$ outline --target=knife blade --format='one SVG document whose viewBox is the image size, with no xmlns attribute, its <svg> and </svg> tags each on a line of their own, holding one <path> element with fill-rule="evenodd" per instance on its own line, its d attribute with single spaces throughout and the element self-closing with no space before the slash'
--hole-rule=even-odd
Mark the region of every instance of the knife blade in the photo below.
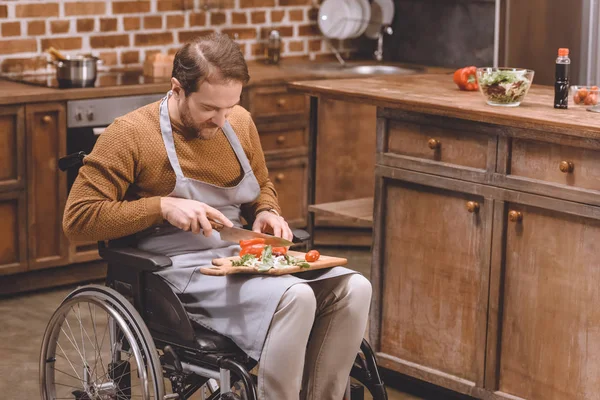
<svg viewBox="0 0 600 400">
<path fill-rule="evenodd" d="M 235 227 L 228 227 L 218 223 L 211 222 L 212 227 L 219 232 L 222 239 L 226 241 L 237 242 L 241 240 L 248 240 L 258 238 L 265 239 L 265 244 L 277 247 L 288 247 L 293 245 L 293 242 L 287 240 L 279 237 Z"/>
</svg>

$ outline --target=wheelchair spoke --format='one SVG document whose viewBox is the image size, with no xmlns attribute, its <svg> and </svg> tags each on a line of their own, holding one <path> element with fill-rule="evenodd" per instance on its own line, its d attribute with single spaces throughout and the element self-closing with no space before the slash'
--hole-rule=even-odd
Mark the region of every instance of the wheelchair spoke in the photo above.
<svg viewBox="0 0 600 400">
<path fill-rule="evenodd" d="M 81 320 L 81 314 L 80 305 L 81 304 L 77 303 L 78 313 L 78 315 L 75 315 L 79 322 L 81 337 L 82 348 L 83 354 L 84 364 L 87 365 L 87 361 L 85 349 L 85 343 L 83 333 L 83 324 Z"/>
<path fill-rule="evenodd" d="M 54 370 L 63 374 L 77 380 L 81 380 L 78 377 L 71 375 L 55 367 L 54 366 Z"/>
<path fill-rule="evenodd" d="M 57 344 L 62 353 L 63 353 L 64 357 L 70 365 L 77 376 L 79 380 L 83 381 L 77 372 L 77 371 L 64 351 L 59 342 L 58 344 Z"/>
</svg>

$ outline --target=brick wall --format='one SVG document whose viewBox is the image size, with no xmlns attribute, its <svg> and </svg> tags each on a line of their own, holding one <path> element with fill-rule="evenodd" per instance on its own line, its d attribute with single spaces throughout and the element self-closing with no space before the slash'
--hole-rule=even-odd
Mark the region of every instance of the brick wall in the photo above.
<svg viewBox="0 0 600 400">
<path fill-rule="evenodd" d="M 317 11 L 312 0 L 56 0 L 36 0 L 0 1 L 0 71 L 5 72 L 17 72 L 23 70 L 39 70 L 45 68 L 45 57 L 43 53 L 48 47 L 53 46 L 67 54 L 91 53 L 100 57 L 109 68 L 126 66 L 141 65 L 147 56 L 157 52 L 173 53 L 186 41 L 195 36 L 215 31 L 225 32 L 238 41 L 248 59 L 259 59 L 263 57 L 263 42 L 268 32 L 274 28 L 279 30 L 283 38 L 282 57 L 306 56 L 313 57 L 330 53 L 329 48 L 322 38 L 316 24 Z M 349 42 L 335 44 L 345 50 L 351 49 L 357 43 Z"/>
</svg>

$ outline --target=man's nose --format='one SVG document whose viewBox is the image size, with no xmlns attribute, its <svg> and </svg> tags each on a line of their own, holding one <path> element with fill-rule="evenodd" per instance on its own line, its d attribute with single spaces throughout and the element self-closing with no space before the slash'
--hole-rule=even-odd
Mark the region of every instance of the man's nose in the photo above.
<svg viewBox="0 0 600 400">
<path fill-rule="evenodd" d="M 216 125 L 221 128 L 224 126 L 226 119 L 226 112 L 225 110 L 221 110 L 216 113 L 216 115 L 212 118 L 212 122 Z"/>
</svg>

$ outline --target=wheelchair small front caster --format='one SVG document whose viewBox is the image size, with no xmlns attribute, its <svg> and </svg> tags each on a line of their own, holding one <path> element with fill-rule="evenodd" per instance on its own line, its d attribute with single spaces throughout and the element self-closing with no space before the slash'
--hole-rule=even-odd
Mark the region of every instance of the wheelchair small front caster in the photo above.
<svg viewBox="0 0 600 400">
<path fill-rule="evenodd" d="M 221 395 L 221 399 L 219 400 L 241 400 L 241 397 L 234 393 L 230 392 L 229 392 Z"/>
</svg>

